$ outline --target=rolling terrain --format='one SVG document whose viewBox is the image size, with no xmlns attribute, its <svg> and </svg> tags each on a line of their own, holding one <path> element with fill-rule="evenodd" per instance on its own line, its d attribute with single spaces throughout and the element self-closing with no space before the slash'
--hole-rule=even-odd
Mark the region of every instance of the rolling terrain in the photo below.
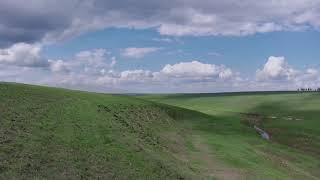
<svg viewBox="0 0 320 180">
<path fill-rule="evenodd" d="M 317 118 L 320 114 L 320 95 L 313 93 L 296 94 L 292 93 L 258 94 L 230 94 L 160 95 L 130 96 L 93 93 L 12 83 L 0 83 L 0 179 L 163 179 L 319 179 L 320 159 L 319 145 L 320 139 L 320 123 Z M 265 140 L 254 130 L 253 125 L 258 126 L 270 134 L 271 140 Z"/>
<path fill-rule="evenodd" d="M 219 124 L 230 122 L 229 127 L 223 127 L 227 133 L 223 136 L 220 136 L 216 133 L 210 133 L 210 142 L 215 153 L 219 155 L 232 166 L 249 170 L 250 172 L 254 172 L 261 168 L 261 172 L 265 173 L 269 172 L 271 176 L 275 175 L 275 177 L 282 178 L 302 179 L 308 177 L 312 179 L 319 179 L 320 160 L 320 94 L 315 92 L 302 93 L 292 92 L 255 92 L 251 93 L 231 93 L 209 94 L 189 94 L 167 95 L 152 95 L 144 96 L 142 98 L 162 103 L 168 104 L 204 113 L 216 118 L 220 120 Z M 252 134 L 248 134 L 244 131 L 243 126 L 254 128 L 255 125 L 265 130 L 271 137 L 270 141 L 263 142 L 253 139 Z M 280 170 L 283 169 L 289 177 L 284 176 L 280 177 Z M 306 177 L 298 177 L 303 174 Z M 270 162 L 272 168 L 269 169 Z M 238 131 L 238 133 L 231 133 Z"/>
</svg>

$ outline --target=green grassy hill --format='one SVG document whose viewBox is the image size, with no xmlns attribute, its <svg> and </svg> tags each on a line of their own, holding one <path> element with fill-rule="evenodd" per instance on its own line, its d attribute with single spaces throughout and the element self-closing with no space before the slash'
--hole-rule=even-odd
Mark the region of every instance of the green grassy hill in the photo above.
<svg viewBox="0 0 320 180">
<path fill-rule="evenodd" d="M 282 179 L 286 178 L 301 179 L 309 178 L 314 179 L 320 179 L 320 93 L 268 92 L 256 92 L 252 93 L 231 93 L 209 94 L 189 94 L 167 95 L 154 95 L 142 96 L 142 98 L 162 103 L 189 109 L 204 113 L 218 120 L 217 125 L 220 131 L 226 131 L 222 136 L 217 131 L 208 134 L 208 138 L 214 152 L 224 159 L 230 166 L 244 169 L 248 172 L 259 175 L 266 174 L 268 178 L 275 177 Z M 271 137 L 271 141 L 266 143 L 255 139 L 252 134 L 245 130 L 244 126 L 251 128 L 256 125 L 268 132 Z"/>
<path fill-rule="evenodd" d="M 91 93 L 27 85 L 1 83 L 0 89 L 0 179 L 22 179 L 26 178 L 73 179 L 86 178 L 138 179 L 143 178 L 150 179 L 167 178 L 174 179 L 186 177 L 194 177 L 200 173 L 191 171 L 189 165 L 175 157 L 177 149 L 185 147 L 176 147 L 178 142 L 184 144 L 183 132 L 180 132 L 177 120 L 175 120 L 175 111 L 156 104 L 143 101 L 132 97 Z"/>
<path fill-rule="evenodd" d="M 0 179 L 146 179 L 284 179 L 319 179 L 319 122 L 316 117 L 320 113 L 317 99 L 319 99 L 317 94 L 286 94 L 265 96 L 261 95 L 229 96 L 185 96 L 181 95 L 171 96 L 141 96 L 137 97 L 83 92 L 36 86 L 7 83 L 0 83 Z M 270 142 L 261 138 L 252 127 L 253 123 L 257 123 L 271 133 L 272 138 Z M 256 113 L 255 118 L 247 113 Z"/>
</svg>

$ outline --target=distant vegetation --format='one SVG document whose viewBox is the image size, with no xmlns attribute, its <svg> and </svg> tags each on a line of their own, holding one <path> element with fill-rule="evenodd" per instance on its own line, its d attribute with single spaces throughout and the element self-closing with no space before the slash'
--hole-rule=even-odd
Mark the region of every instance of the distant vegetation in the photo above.
<svg viewBox="0 0 320 180">
<path fill-rule="evenodd" d="M 314 88 L 300 88 L 296 91 L 301 92 L 310 92 L 315 91 L 316 92 L 320 92 L 320 88 L 312 89 Z"/>
<path fill-rule="evenodd" d="M 8 83 L 0 83 L 0 179 L 319 179 L 320 157 L 320 130 L 318 117 L 320 117 L 320 95 L 316 93 L 262 93 L 226 94 L 160 95 L 138 96 L 113 95 L 75 91 L 54 88 Z M 264 139 L 255 131 L 254 126 L 261 128 L 270 134 L 270 142 Z"/>
</svg>

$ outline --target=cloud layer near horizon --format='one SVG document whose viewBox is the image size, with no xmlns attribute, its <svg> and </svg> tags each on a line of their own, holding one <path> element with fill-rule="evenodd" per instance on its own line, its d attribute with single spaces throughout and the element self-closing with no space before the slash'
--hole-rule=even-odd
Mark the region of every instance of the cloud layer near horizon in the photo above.
<svg viewBox="0 0 320 180">
<path fill-rule="evenodd" d="M 315 68 L 297 69 L 291 67 L 287 60 L 283 57 L 270 56 L 262 67 L 256 71 L 256 78 L 252 79 L 243 76 L 237 71 L 223 65 L 210 64 L 202 63 L 201 60 L 188 60 L 173 64 L 166 64 L 158 71 L 152 71 L 144 69 L 132 69 L 121 71 L 114 69 L 117 59 L 109 52 L 105 49 L 95 49 L 79 52 L 69 59 L 46 59 L 41 53 L 42 48 L 40 44 L 32 45 L 24 43 L 18 43 L 8 48 L 0 49 L 0 80 L 9 81 L 48 85 L 96 91 L 113 92 L 204 92 L 225 91 L 229 89 L 236 90 L 272 90 L 295 89 L 301 87 L 316 87 L 320 86 L 319 70 Z"/>
</svg>

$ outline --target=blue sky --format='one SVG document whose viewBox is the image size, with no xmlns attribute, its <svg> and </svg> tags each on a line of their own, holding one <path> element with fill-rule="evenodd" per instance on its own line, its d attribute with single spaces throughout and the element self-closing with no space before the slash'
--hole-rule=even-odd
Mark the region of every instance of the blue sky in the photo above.
<svg viewBox="0 0 320 180">
<path fill-rule="evenodd" d="M 187 0 L 159 1 L 140 1 L 134 3 L 128 0 L 112 1 L 89 0 L 85 2 L 76 0 L 59 2 L 34 0 L 28 7 L 24 7 L 21 0 L 0 1 L 0 8 L 6 9 L 0 19 L 0 57 L 0 81 L 9 81 L 54 86 L 93 91 L 114 92 L 205 92 L 271 90 L 289 90 L 305 87 L 320 87 L 320 53 L 319 49 L 320 35 L 320 2 L 316 0 L 305 0 L 299 1 L 279 0 L 270 2 L 244 1 L 216 1 L 202 0 L 197 3 Z M 58 8 L 63 5 L 64 9 Z"/>
<path fill-rule="evenodd" d="M 320 51 L 319 49 L 320 35 L 319 31 L 287 32 L 274 32 L 263 34 L 256 34 L 251 36 L 239 37 L 218 36 L 190 37 L 180 37 L 162 36 L 153 29 L 140 30 L 121 28 L 113 28 L 87 33 L 75 38 L 71 39 L 46 47 L 44 53 L 50 58 L 58 58 L 63 57 L 68 58 L 80 51 L 100 48 L 107 49 L 119 58 L 118 67 L 123 70 L 133 68 L 143 68 L 153 70 L 158 70 L 162 66 L 169 63 L 174 64 L 184 60 L 200 60 L 205 63 L 222 64 L 235 68 L 242 72 L 254 73 L 256 69 L 263 65 L 270 55 L 280 56 L 284 56 L 289 59 L 291 64 L 298 67 L 307 66 L 311 67 L 320 65 Z M 128 47 L 155 47 L 164 48 L 159 51 L 138 59 L 133 59 L 120 56 L 121 50 Z M 171 39 L 172 42 L 157 41 L 157 39 Z"/>
</svg>

